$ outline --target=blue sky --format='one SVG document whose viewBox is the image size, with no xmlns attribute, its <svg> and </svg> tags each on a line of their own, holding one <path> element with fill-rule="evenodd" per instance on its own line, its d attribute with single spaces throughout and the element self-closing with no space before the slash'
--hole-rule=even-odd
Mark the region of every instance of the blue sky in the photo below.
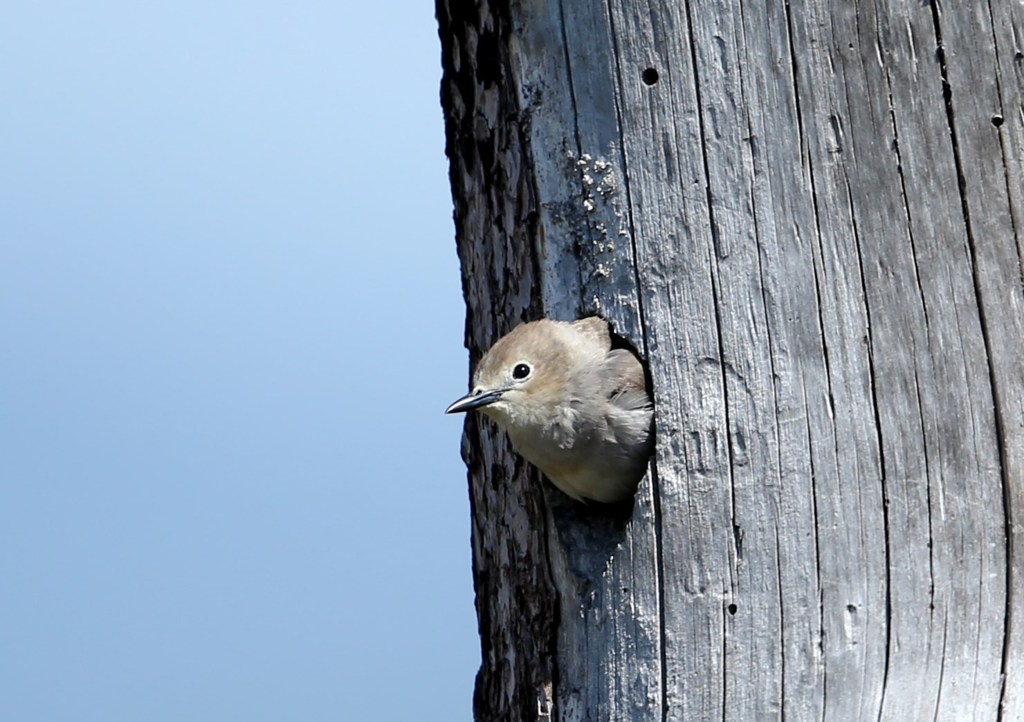
<svg viewBox="0 0 1024 722">
<path fill-rule="evenodd" d="M 462 420 L 442 415 L 443 408 L 467 388 L 462 305 L 439 103 L 440 51 L 432 3 L 175 3 L 7 3 L 0 29 L 0 688 L 0 720 L 64 720 L 470 720 L 472 680 L 480 658 L 472 596 L 467 489 L 458 447 Z"/>
</svg>

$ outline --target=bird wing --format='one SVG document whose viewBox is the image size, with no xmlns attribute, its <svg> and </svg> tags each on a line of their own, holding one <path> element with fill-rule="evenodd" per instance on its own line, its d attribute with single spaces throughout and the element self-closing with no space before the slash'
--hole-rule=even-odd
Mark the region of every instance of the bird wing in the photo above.
<svg viewBox="0 0 1024 722">
<path fill-rule="evenodd" d="M 632 410 L 646 409 L 651 407 L 651 402 L 645 387 L 644 371 L 640 362 L 631 352 L 625 349 L 615 349 L 608 353 L 601 367 L 602 387 L 607 394 L 609 401 L 623 409 Z"/>
</svg>

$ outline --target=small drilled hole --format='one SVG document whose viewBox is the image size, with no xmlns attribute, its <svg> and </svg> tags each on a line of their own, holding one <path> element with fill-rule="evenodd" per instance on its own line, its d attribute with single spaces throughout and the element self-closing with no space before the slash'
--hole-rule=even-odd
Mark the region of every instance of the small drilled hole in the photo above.
<svg viewBox="0 0 1024 722">
<path fill-rule="evenodd" d="M 648 67 L 642 73 L 642 79 L 645 84 L 649 86 L 652 86 L 658 82 L 659 78 L 659 73 L 654 67 Z"/>
<path fill-rule="evenodd" d="M 992 125 L 996 127 L 1000 127 L 1003 123 L 1004 119 L 1002 115 L 997 114 L 992 116 L 991 121 Z"/>
<path fill-rule="evenodd" d="M 730 615 L 735 615 L 737 611 L 737 605 L 734 603 L 728 605 L 727 610 Z"/>
</svg>

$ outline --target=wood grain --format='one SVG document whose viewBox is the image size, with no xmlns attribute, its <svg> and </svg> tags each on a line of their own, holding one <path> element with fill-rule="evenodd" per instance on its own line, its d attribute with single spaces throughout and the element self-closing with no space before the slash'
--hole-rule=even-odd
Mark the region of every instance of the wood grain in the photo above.
<svg viewBox="0 0 1024 722">
<path fill-rule="evenodd" d="M 601 312 L 648 363 L 656 406 L 657 452 L 627 523 L 568 503 L 517 462 L 494 427 L 470 420 L 465 444 L 474 503 L 474 560 L 484 657 L 475 700 L 478 719 L 639 720 L 1024 720 L 1024 15 L 1024 6 L 1009 0 L 954 5 L 858 0 L 852 3 L 629 0 L 526 0 L 474 3 L 438 0 L 444 63 L 443 94 L 472 359 L 519 319 L 545 315 L 564 320 Z"/>
</svg>

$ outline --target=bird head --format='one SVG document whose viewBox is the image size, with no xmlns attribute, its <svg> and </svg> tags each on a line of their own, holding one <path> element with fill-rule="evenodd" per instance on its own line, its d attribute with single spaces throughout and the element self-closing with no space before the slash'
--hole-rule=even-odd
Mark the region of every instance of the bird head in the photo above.
<svg viewBox="0 0 1024 722">
<path fill-rule="evenodd" d="M 571 324 L 548 321 L 539 321 L 521 325 L 502 338 L 483 356 L 474 374 L 472 391 L 446 408 L 446 413 L 457 413 L 478 409 L 503 425 L 513 427 L 545 422 L 554 415 L 558 407 L 566 403 L 571 374 L 579 362 L 579 332 L 573 329 Z"/>
</svg>

